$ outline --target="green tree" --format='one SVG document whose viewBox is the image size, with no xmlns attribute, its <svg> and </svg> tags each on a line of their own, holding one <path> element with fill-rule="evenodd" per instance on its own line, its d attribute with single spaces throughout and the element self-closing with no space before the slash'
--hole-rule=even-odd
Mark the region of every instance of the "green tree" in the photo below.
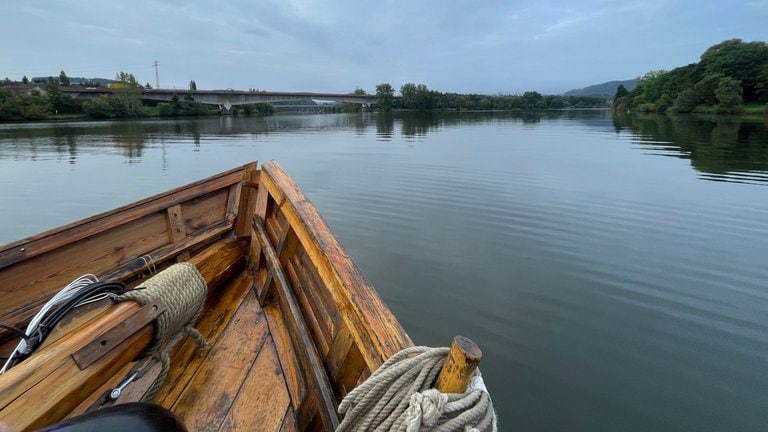
<svg viewBox="0 0 768 432">
<path fill-rule="evenodd" d="M 191 80 L 189 84 L 189 90 L 196 91 L 197 89 L 196 83 L 195 80 Z"/>
<path fill-rule="evenodd" d="M 614 101 L 618 100 L 621 98 L 629 95 L 629 91 L 622 85 L 624 84 L 620 84 L 618 87 L 614 96 Z"/>
<path fill-rule="evenodd" d="M 353 94 L 358 95 L 367 95 L 367 93 L 364 89 L 357 87 L 353 92 Z"/>
<path fill-rule="evenodd" d="M 60 85 L 65 86 L 70 86 L 70 81 L 65 72 L 62 70 L 61 72 L 60 70 L 59 81 Z"/>
<path fill-rule="evenodd" d="M 689 88 L 682 91 L 675 100 L 671 108 L 673 111 L 681 113 L 689 113 L 693 111 L 699 103 L 700 100 L 695 90 L 690 88 Z"/>
<path fill-rule="evenodd" d="M 766 63 L 761 69 L 757 76 L 756 81 L 755 90 L 758 101 L 763 102 L 768 102 L 768 63 Z"/>
<path fill-rule="evenodd" d="M 83 112 L 92 119 L 106 119 L 112 117 L 113 109 L 106 96 L 101 95 L 99 98 L 86 100 L 83 104 Z"/>
<path fill-rule="evenodd" d="M 0 121 L 18 121 L 24 119 L 24 111 L 23 111 L 20 98 L 12 96 L 8 91 L 0 91 Z"/>
<path fill-rule="evenodd" d="M 138 117 L 142 115 L 141 86 L 132 74 L 120 71 L 116 76 L 115 82 L 112 85 L 114 97 L 111 102 L 112 102 L 113 115 L 116 117 Z"/>
<path fill-rule="evenodd" d="M 768 45 L 764 42 L 744 42 L 740 39 L 730 39 L 710 47 L 702 54 L 700 62 L 706 73 L 720 73 L 741 82 L 745 100 L 751 101 L 757 99 L 756 85 L 761 68 L 768 63 Z"/>
<path fill-rule="evenodd" d="M 376 95 L 378 98 L 378 105 L 381 110 L 386 111 L 391 111 L 393 103 L 394 97 L 394 88 L 388 83 L 383 83 L 376 86 Z"/>
<path fill-rule="evenodd" d="M 29 84 L 29 80 L 26 76 L 26 75 L 22 77 L 22 84 L 26 84 L 25 85 Z"/>
<path fill-rule="evenodd" d="M 54 108 L 59 105 L 62 97 L 62 93 L 60 87 L 60 82 L 50 76 L 44 88 L 50 103 Z"/>
<path fill-rule="evenodd" d="M 416 108 L 416 96 L 417 92 L 416 89 L 416 84 L 412 83 L 407 83 L 402 85 L 400 91 L 402 99 L 402 105 L 404 109 L 412 109 Z"/>
<path fill-rule="evenodd" d="M 705 76 L 694 85 L 694 89 L 699 99 L 708 105 L 713 106 L 718 102 L 715 95 L 715 91 L 724 75 L 718 73 L 714 73 Z"/>
<path fill-rule="evenodd" d="M 743 99 L 742 98 L 743 90 L 741 86 L 741 82 L 730 77 L 723 77 L 720 81 L 715 93 L 718 102 L 717 109 L 719 112 L 734 113 L 740 111 Z"/>
</svg>

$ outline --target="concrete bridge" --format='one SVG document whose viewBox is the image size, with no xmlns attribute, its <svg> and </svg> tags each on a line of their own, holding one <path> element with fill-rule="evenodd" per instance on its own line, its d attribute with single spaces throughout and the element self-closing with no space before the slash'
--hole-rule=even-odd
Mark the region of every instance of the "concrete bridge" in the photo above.
<svg viewBox="0 0 768 432">
<path fill-rule="evenodd" d="M 165 89 L 142 89 L 140 98 L 148 100 L 171 101 L 175 94 L 180 100 L 187 96 L 191 96 L 195 102 L 211 105 L 217 105 L 223 114 L 229 114 L 232 107 L 238 105 L 242 105 L 283 101 L 313 100 L 343 102 L 361 104 L 365 110 L 373 103 L 377 102 L 378 98 L 374 95 L 340 94 L 327 93 L 293 92 L 246 91 L 230 90 L 187 90 Z M 76 98 L 94 98 L 104 95 L 112 95 L 115 89 L 103 88 L 61 87 L 62 92 Z"/>
</svg>

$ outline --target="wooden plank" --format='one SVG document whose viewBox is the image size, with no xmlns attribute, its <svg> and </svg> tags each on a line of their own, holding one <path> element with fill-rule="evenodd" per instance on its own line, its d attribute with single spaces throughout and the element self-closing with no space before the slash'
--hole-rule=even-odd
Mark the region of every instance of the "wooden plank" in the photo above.
<svg viewBox="0 0 768 432">
<path fill-rule="evenodd" d="M 288 220 L 316 266 L 325 286 L 329 289 L 349 329 L 354 330 L 353 335 L 369 367 L 374 370 L 389 357 L 403 348 L 412 345 L 410 338 L 338 242 L 315 208 L 276 162 L 268 162 L 262 166 L 260 181 L 280 205 L 282 212 Z"/>
<path fill-rule="evenodd" d="M 281 269 L 277 256 L 269 241 L 268 235 L 257 217 L 254 221 L 255 231 L 259 238 L 267 262 L 274 274 L 274 278 L 279 293 L 278 297 L 281 309 L 288 317 L 286 321 L 299 361 L 311 390 L 315 395 L 319 413 L 325 430 L 335 430 L 339 423 L 335 403 L 335 398 L 316 347 L 309 333 L 296 300 Z M 302 428 L 301 421 L 298 426 Z"/>
<path fill-rule="evenodd" d="M 273 303 L 262 306 L 268 322 L 271 334 L 273 338 L 289 393 L 291 397 L 292 405 L 293 409 L 297 409 L 307 392 L 308 385 L 303 372 L 299 368 L 299 364 L 298 357 L 293 346 L 284 315 L 278 303 Z"/>
<path fill-rule="evenodd" d="M 282 248 L 289 237 L 295 237 L 295 235 L 292 236 L 292 231 L 289 224 L 285 221 L 281 229 L 279 239 L 276 243 L 272 243 L 272 247 L 276 245 L 275 250 L 278 256 L 278 260 L 283 264 L 285 263 L 280 258 L 280 254 L 283 253 Z M 275 281 L 273 279 L 274 275 L 271 269 L 268 269 L 265 281 L 263 285 L 265 289 L 260 293 L 259 298 L 261 305 L 265 302 L 267 298 L 271 296 L 271 292 L 274 288 Z M 292 251 L 289 250 L 284 252 L 286 255 Z"/>
<path fill-rule="evenodd" d="M 340 402 L 345 395 L 367 378 L 371 374 L 371 370 L 366 363 L 358 345 L 352 344 L 342 362 L 342 365 L 334 380 L 337 391 L 337 400 Z"/>
<path fill-rule="evenodd" d="M 240 184 L 240 188 L 239 192 L 240 196 L 238 200 L 239 206 L 236 213 L 239 215 L 238 222 L 235 228 L 235 234 L 238 238 L 245 237 L 250 237 L 251 233 L 251 226 L 250 228 L 251 219 L 256 212 L 256 208 L 258 188 L 259 171 L 254 163 L 246 167 L 242 182 Z"/>
<path fill-rule="evenodd" d="M 175 244 L 167 244 L 168 238 L 166 222 L 164 216 L 157 214 L 158 218 L 146 219 L 129 224 L 71 246 L 17 265 L 12 274 L 0 272 L 0 296 L 13 301 L 0 312 L 0 322 L 19 326 L 23 326 L 49 297 L 80 275 L 88 273 L 95 273 L 103 280 L 121 280 L 138 274 L 145 270 L 146 260 L 139 257 L 149 255 L 154 262 L 158 263 L 187 249 L 204 243 L 232 228 L 233 220 L 227 220 L 184 238 Z M 121 239 L 122 244 L 115 245 L 116 239 Z M 0 330 L 0 335 L 8 332 Z"/>
<path fill-rule="evenodd" d="M 284 417 L 283 423 L 280 429 L 280 432 L 294 432 L 298 431 L 296 423 L 296 416 L 292 406 L 289 406 L 285 413 L 283 419 Z"/>
<path fill-rule="evenodd" d="M 242 167 L 201 182 L 144 200 L 4 247 L 0 253 L 0 296 L 11 299 L 0 312 L 0 322 L 22 326 L 47 298 L 81 274 L 92 273 L 104 277 L 128 277 L 139 273 L 146 264 L 140 257 L 150 254 L 157 263 L 163 259 L 158 254 L 183 254 L 186 248 L 208 241 L 208 236 L 220 234 L 233 226 L 235 214 L 227 214 L 225 206 L 229 187 L 239 184 L 244 171 Z M 184 228 L 188 237 L 192 233 L 194 238 L 183 241 L 178 246 L 170 245 L 169 238 L 184 238 L 171 233 L 166 211 L 168 207 L 181 210 L 186 217 Z M 7 339 L 7 332 L 0 329 L 0 343 Z M 15 255 L 7 260 L 2 258 L 4 253 Z M 172 225 L 180 229 L 177 219 Z"/>
<path fill-rule="evenodd" d="M 330 329 L 324 319 L 323 313 L 316 314 L 312 306 L 312 301 L 308 295 L 311 290 L 311 288 L 304 285 L 297 274 L 294 266 L 290 263 L 285 270 L 286 276 L 290 279 L 290 284 L 293 288 L 293 292 L 297 300 L 306 324 L 312 335 L 312 338 L 320 355 L 323 356 L 328 352 L 329 346 L 329 341 L 331 338 Z"/>
<path fill-rule="evenodd" d="M 249 293 L 230 322 L 222 336 L 210 350 L 207 360 L 199 369 L 171 409 L 184 423 L 190 431 L 205 430 L 217 430 L 226 418 L 247 374 L 256 360 L 257 355 L 268 335 L 268 329 L 263 313 L 259 313 L 259 306 L 254 293 Z"/>
<path fill-rule="evenodd" d="M 229 191 L 232 186 L 214 191 L 210 193 L 185 202 L 181 204 L 184 214 L 184 223 L 186 231 L 190 235 L 205 229 L 210 226 L 218 223 L 223 220 L 229 220 L 234 221 L 236 217 L 236 213 L 229 212 L 227 207 L 230 194 Z"/>
<path fill-rule="evenodd" d="M 240 167 L 213 176 L 106 212 L 21 240 L 0 247 L 0 270 L 19 262 L 42 254 L 113 228 L 115 226 L 124 224 L 165 209 L 170 206 L 180 203 L 236 183 L 242 180 L 244 171 L 248 165 Z"/>
<path fill-rule="evenodd" d="M 256 196 L 256 202 L 253 216 L 249 218 L 249 226 L 251 234 L 250 248 L 248 256 L 249 258 L 248 266 L 252 271 L 256 271 L 263 257 L 257 236 L 255 234 L 252 225 L 253 220 L 259 218 L 263 222 L 266 217 L 269 201 L 269 194 L 265 187 L 259 187 Z"/>
<path fill-rule="evenodd" d="M 190 258 L 189 262 L 195 266 L 206 281 L 209 289 L 209 292 L 222 283 L 241 269 L 244 263 L 244 252 L 238 242 L 233 238 L 225 238 L 210 246 L 200 253 Z"/>
<path fill-rule="evenodd" d="M 251 289 L 251 282 L 247 273 L 241 273 L 224 289 L 215 291 L 208 307 L 206 307 L 199 320 L 196 327 L 211 345 L 215 345 L 229 324 L 232 318 Z M 180 396 L 200 367 L 208 360 L 211 350 L 205 350 L 201 353 L 199 346 L 193 340 L 184 340 L 171 355 L 171 365 L 166 382 L 160 389 L 155 398 L 155 402 L 168 408 L 172 407 Z"/>
<path fill-rule="evenodd" d="M 131 336 L 150 323 L 161 314 L 166 312 L 167 308 L 165 304 L 162 300 L 156 300 L 143 306 L 133 314 L 127 318 L 119 322 L 113 327 L 105 331 L 96 338 L 83 347 L 74 352 L 71 356 L 77 365 L 82 371 L 98 360 L 123 343 Z"/>
<path fill-rule="evenodd" d="M 148 344 L 152 340 L 153 330 L 151 325 L 146 326 L 129 338 L 117 349 L 113 349 L 84 370 L 80 370 L 70 354 L 100 336 L 103 332 L 132 315 L 140 306 L 134 302 L 123 302 L 110 309 L 109 313 L 98 318 L 92 326 L 81 328 L 71 334 L 61 338 L 25 361 L 7 371 L 0 382 L 0 417 L 16 430 L 37 427 L 58 421 L 127 363 L 134 359 Z"/>
<path fill-rule="evenodd" d="M 283 375 L 272 338 L 268 337 L 246 379 L 233 405 L 220 430 L 245 431 L 277 431 L 281 428 L 286 411 L 290 405 L 290 398 Z"/>
<path fill-rule="evenodd" d="M 140 308 L 137 302 L 123 302 L 110 309 L 109 314 L 102 315 L 94 321 L 94 325 L 82 328 L 78 331 L 66 336 L 51 344 L 47 348 L 36 353 L 34 357 L 28 359 L 5 372 L 0 381 L 0 410 L 18 398 L 26 391 L 50 375 L 57 373 L 57 369 L 73 351 L 80 348 L 100 335 L 105 328 L 109 328 L 111 323 L 124 320 Z"/>
<path fill-rule="evenodd" d="M 85 397 L 101 386 L 104 381 L 112 376 L 146 347 L 152 339 L 153 331 L 151 326 L 147 326 L 141 331 L 128 338 L 124 344 L 125 350 L 113 350 L 83 371 L 79 371 L 78 367 L 70 357 L 66 357 L 67 361 L 58 367 L 56 373 L 52 374 L 44 381 L 28 390 L 23 397 L 16 400 L 0 412 L 0 418 L 13 430 L 20 431 L 38 429 L 63 419 Z"/>
<path fill-rule="evenodd" d="M 185 237 L 186 237 L 186 229 L 184 225 L 181 206 L 178 204 L 167 209 L 168 229 L 171 243 L 176 243 Z"/>
</svg>

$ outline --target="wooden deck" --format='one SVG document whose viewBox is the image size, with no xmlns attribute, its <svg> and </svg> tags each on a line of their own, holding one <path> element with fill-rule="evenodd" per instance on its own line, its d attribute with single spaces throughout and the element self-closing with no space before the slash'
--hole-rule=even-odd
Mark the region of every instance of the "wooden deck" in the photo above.
<svg viewBox="0 0 768 432">
<path fill-rule="evenodd" d="M 295 413 L 276 346 L 287 341 L 276 341 L 271 332 L 266 312 L 260 307 L 252 284 L 253 278 L 244 270 L 232 279 L 213 301 L 212 308 L 205 310 L 197 327 L 211 344 L 202 354 L 193 341 L 186 340 L 172 357 L 172 366 L 168 380 L 156 398 L 156 402 L 168 408 L 181 418 L 190 431 L 226 431 L 235 430 L 296 431 Z"/>
</svg>

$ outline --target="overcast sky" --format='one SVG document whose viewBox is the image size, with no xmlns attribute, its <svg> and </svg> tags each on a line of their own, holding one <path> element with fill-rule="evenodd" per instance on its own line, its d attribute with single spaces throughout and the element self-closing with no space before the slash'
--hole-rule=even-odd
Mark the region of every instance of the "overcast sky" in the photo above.
<svg viewBox="0 0 768 432">
<path fill-rule="evenodd" d="M 515 94 L 533 90 L 550 95 L 611 80 L 632 79 L 651 70 L 670 69 L 697 61 L 706 48 L 729 38 L 768 41 L 768 0 L 537 0 L 533 1 L 367 0 L 142 0 L 120 1 L 40 0 L 3 0 L 0 9 L 0 79 L 55 75 L 62 69 L 70 76 L 114 78 L 118 71 L 133 73 L 140 82 L 155 85 L 153 62 L 157 60 L 161 88 L 185 88 L 194 79 L 199 89 L 252 88 L 280 91 L 350 92 L 358 86 L 373 94 L 376 84 L 387 82 L 397 89 L 405 82 L 422 83 L 435 90 L 460 93 Z"/>
</svg>

